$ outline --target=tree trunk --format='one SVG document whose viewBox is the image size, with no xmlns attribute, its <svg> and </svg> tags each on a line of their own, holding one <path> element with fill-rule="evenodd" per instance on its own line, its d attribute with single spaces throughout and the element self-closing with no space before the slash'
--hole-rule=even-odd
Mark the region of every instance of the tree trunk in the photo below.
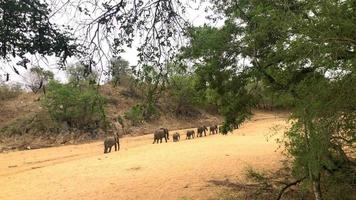
<svg viewBox="0 0 356 200">
<path fill-rule="evenodd" d="M 310 166 L 308 166 L 309 174 L 309 178 L 311 179 L 312 183 L 312 187 L 315 199 L 316 200 L 322 200 L 322 198 L 320 186 L 320 173 L 315 177 L 311 170 Z"/>
<path fill-rule="evenodd" d="M 308 164 L 308 169 L 309 177 L 312 183 L 312 187 L 315 199 L 316 200 L 322 200 L 322 198 L 320 186 L 320 171 L 317 176 L 314 175 L 311 168 L 310 164 Z M 305 134 L 305 140 L 309 151 L 310 148 L 310 145 L 308 131 L 307 131 L 309 127 L 305 120 L 304 122 Z"/>
<path fill-rule="evenodd" d="M 322 200 L 322 198 L 320 186 L 320 175 L 319 173 L 318 177 L 316 177 L 313 181 L 312 183 L 313 187 L 313 191 L 315 199 L 316 200 Z"/>
</svg>

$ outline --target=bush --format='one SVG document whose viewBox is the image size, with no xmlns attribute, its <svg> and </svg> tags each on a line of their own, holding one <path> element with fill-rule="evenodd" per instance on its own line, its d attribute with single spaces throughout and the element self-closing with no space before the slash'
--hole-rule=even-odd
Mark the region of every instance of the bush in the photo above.
<svg viewBox="0 0 356 200">
<path fill-rule="evenodd" d="M 85 128 L 94 128 L 99 126 L 101 122 L 105 121 L 105 115 L 104 106 L 106 102 L 104 98 L 98 92 L 98 91 L 92 88 L 81 89 L 68 84 L 62 84 L 52 81 L 48 86 L 48 90 L 42 103 L 49 113 L 51 117 L 57 121 L 62 122 L 66 122 L 70 127 Z"/>
<path fill-rule="evenodd" d="M 197 113 L 195 107 L 203 107 L 205 104 L 205 91 L 200 91 L 195 88 L 195 81 L 193 76 L 185 75 L 187 76 L 179 75 L 175 75 L 170 78 L 169 82 L 168 95 L 170 106 L 176 115 L 193 116 Z"/>
<path fill-rule="evenodd" d="M 3 84 L 0 84 L 0 101 L 7 100 L 14 98 L 15 98 L 21 94 L 22 92 L 21 86 L 19 85 L 11 85 L 11 86 Z"/>
<path fill-rule="evenodd" d="M 269 110 L 276 109 L 290 109 L 294 107 L 294 100 L 293 96 L 289 93 L 280 93 L 273 90 L 273 88 L 269 87 L 265 84 L 262 82 L 258 82 L 254 81 L 250 83 L 249 83 L 246 88 L 253 96 L 253 101 L 257 108 Z"/>
<path fill-rule="evenodd" d="M 4 126 L 0 129 L 1 136 L 9 137 L 16 136 L 22 136 L 28 134 L 36 136 L 45 136 L 49 134 L 52 135 L 58 134 L 63 127 L 58 123 L 50 118 L 47 112 L 40 112 L 33 115 L 32 114 L 28 116 L 24 116 L 13 121 Z"/>
<path fill-rule="evenodd" d="M 125 119 L 130 120 L 133 126 L 139 125 L 139 124 L 143 122 L 144 118 L 144 110 L 142 105 L 135 105 L 126 112 L 125 111 L 124 117 Z"/>
</svg>

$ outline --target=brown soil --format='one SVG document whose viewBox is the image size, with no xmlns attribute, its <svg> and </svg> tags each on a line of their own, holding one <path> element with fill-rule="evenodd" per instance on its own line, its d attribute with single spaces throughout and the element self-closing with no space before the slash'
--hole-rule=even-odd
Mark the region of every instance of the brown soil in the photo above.
<svg viewBox="0 0 356 200">
<path fill-rule="evenodd" d="M 285 115 L 279 115 L 259 112 L 249 121 L 244 124 L 232 134 L 226 136 L 216 135 L 190 140 L 183 139 L 177 143 L 170 142 L 152 145 L 152 135 L 121 138 L 121 151 L 104 154 L 102 142 L 97 142 L 79 145 L 72 145 L 42 149 L 6 153 L 0 154 L 0 199 L 5 200 L 32 199 L 36 200 L 49 199 L 81 200 L 88 199 L 121 199 L 125 200 L 134 199 L 216 199 L 225 188 L 213 184 L 213 180 L 233 180 L 244 179 L 244 170 L 249 166 L 259 169 L 268 170 L 277 168 L 282 158 L 281 153 L 277 151 L 278 146 L 273 138 L 279 136 L 287 124 Z M 272 137 L 266 137 L 275 131 L 270 129 L 277 126 L 281 129 Z M 181 135 L 185 132 L 181 130 Z"/>
</svg>

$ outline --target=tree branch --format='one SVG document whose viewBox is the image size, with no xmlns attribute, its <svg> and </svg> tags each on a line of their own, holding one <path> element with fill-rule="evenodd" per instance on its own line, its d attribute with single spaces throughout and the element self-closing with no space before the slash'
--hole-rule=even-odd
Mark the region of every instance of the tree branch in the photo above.
<svg viewBox="0 0 356 200">
<path fill-rule="evenodd" d="M 292 186 L 293 186 L 298 184 L 307 178 L 306 176 L 302 178 L 288 184 L 284 186 L 280 192 L 279 193 L 276 199 L 276 200 L 280 200 L 285 191 Z"/>
</svg>

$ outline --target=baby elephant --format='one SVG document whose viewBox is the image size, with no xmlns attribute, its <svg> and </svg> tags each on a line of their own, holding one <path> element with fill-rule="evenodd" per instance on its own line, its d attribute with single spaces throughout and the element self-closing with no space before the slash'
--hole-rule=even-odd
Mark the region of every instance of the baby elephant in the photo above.
<svg viewBox="0 0 356 200">
<path fill-rule="evenodd" d="M 178 142 L 180 139 L 180 134 L 177 132 L 173 134 L 173 142 Z"/>
<path fill-rule="evenodd" d="M 110 137 L 106 137 L 104 141 L 104 153 L 108 153 L 111 152 L 111 147 L 115 145 L 115 151 L 120 150 L 120 147 L 119 140 L 118 136 L 112 136 Z"/>
<path fill-rule="evenodd" d="M 186 139 L 193 139 L 195 136 L 195 131 L 193 130 L 188 130 L 186 133 Z"/>
</svg>

